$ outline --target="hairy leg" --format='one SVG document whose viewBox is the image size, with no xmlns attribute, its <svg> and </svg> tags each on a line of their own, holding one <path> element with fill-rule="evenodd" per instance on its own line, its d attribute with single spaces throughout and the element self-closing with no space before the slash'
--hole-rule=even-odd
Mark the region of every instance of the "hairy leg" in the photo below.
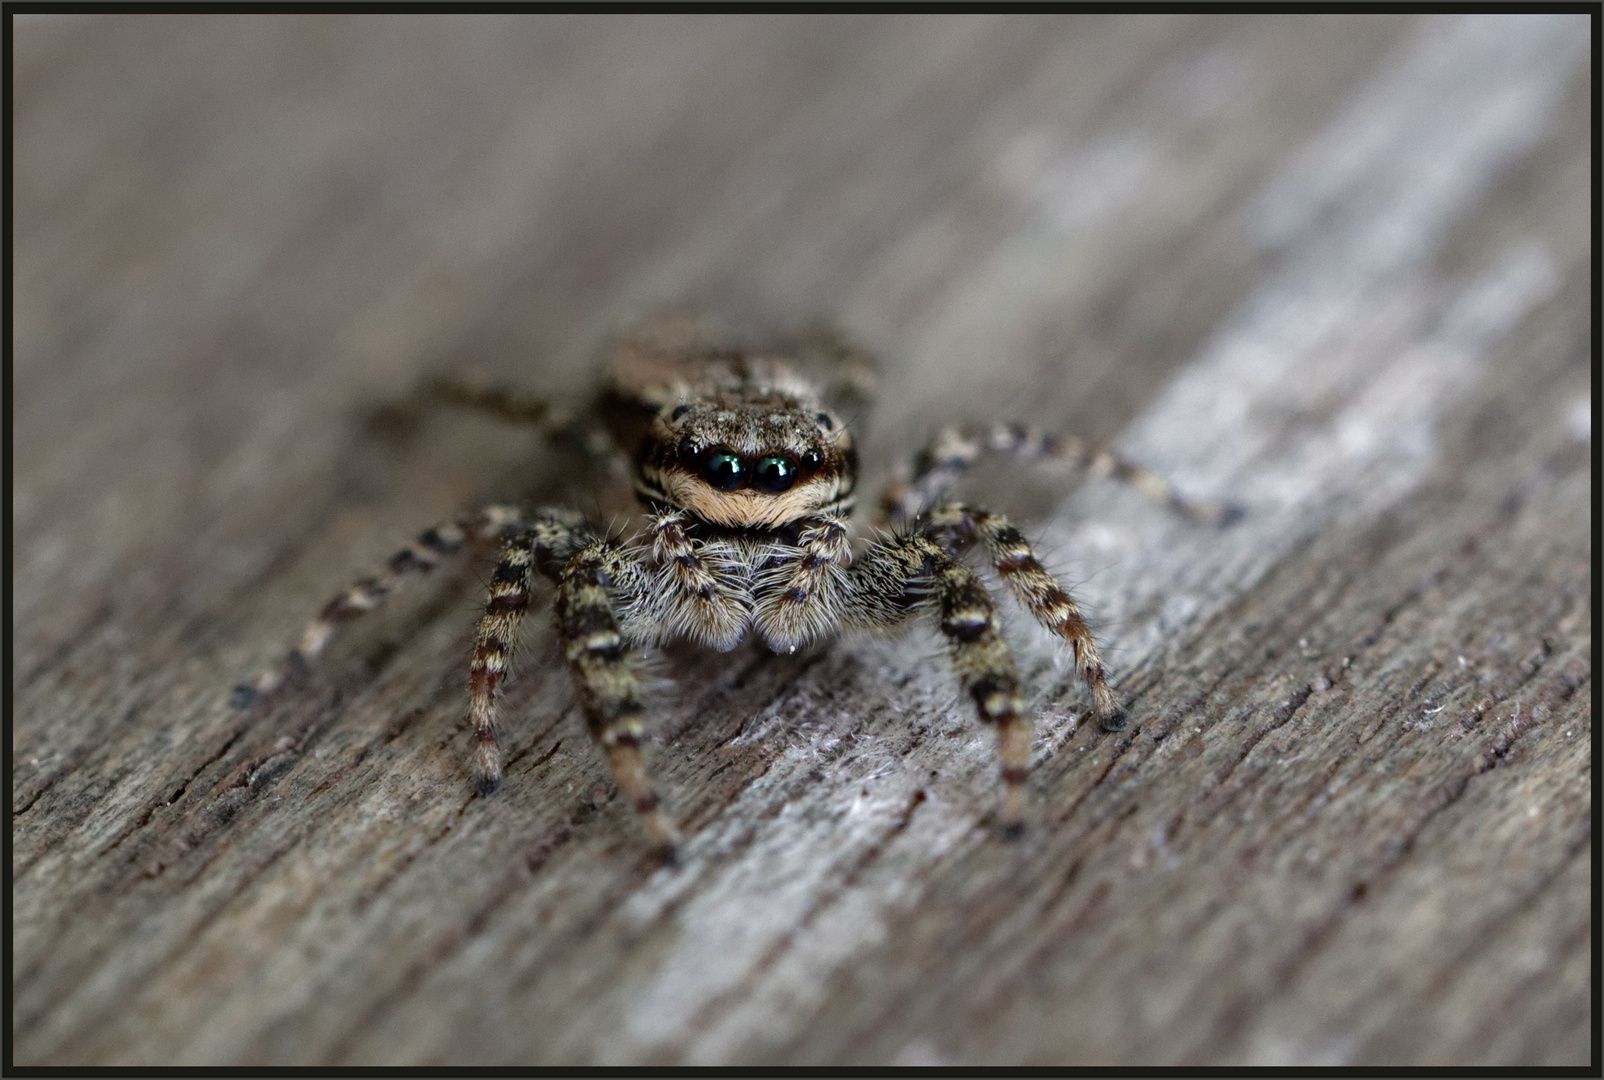
<svg viewBox="0 0 1604 1080">
<path fill-rule="evenodd" d="M 568 561 L 559 574 L 555 610 L 557 630 L 573 676 L 579 701 L 593 738 L 605 752 L 620 790 L 635 808 L 648 835 L 660 847 L 666 860 L 672 862 L 677 833 L 660 808 L 660 798 L 645 765 L 640 746 L 644 730 L 644 704 L 640 681 L 619 624 L 618 613 L 610 590 L 627 582 L 639 586 L 642 577 L 634 556 L 611 539 L 598 538 L 585 545 Z"/>
<path fill-rule="evenodd" d="M 1047 433 L 1019 424 L 1000 424 L 987 428 L 972 427 L 943 429 L 916 458 L 910 475 L 889 485 L 880 502 L 880 521 L 913 520 L 941 500 L 942 492 L 986 452 L 1028 461 L 1061 462 L 1094 476 L 1108 476 L 1167 506 L 1188 519 L 1204 524 L 1223 525 L 1233 520 L 1238 512 L 1222 502 L 1182 498 L 1165 479 L 1148 469 L 1078 439 Z"/>
<path fill-rule="evenodd" d="M 1126 716 L 1108 685 L 1106 672 L 1092 635 L 1079 608 L 1068 590 L 1042 566 L 1025 537 L 1001 515 L 958 503 L 944 503 L 931 510 L 922 521 L 932 538 L 951 535 L 960 543 L 981 540 L 1002 581 L 1041 624 L 1070 643 L 1078 670 L 1092 697 L 1098 718 L 1104 730 L 1119 730 L 1125 726 Z"/>
<path fill-rule="evenodd" d="M 597 423 L 595 418 L 573 409 L 554 405 L 547 400 L 507 386 L 471 383 L 451 377 L 437 377 L 426 382 L 419 392 L 423 404 L 448 404 L 472 410 L 512 424 L 534 427 L 554 444 L 579 453 L 595 468 L 613 461 L 619 454 L 618 446 L 605 428 Z"/>
<path fill-rule="evenodd" d="M 955 669 L 973 700 L 982 722 L 997 726 L 1004 792 L 999 818 L 1006 835 L 1015 836 L 1023 830 L 1024 786 L 1028 772 L 1034 718 L 1027 711 L 1012 653 L 1001 634 L 993 601 L 976 574 L 926 536 L 912 532 L 877 542 L 850 568 L 847 601 L 847 624 L 865 628 L 886 628 L 900 623 L 917 607 L 934 606 Z"/>
<path fill-rule="evenodd" d="M 480 794 L 487 797 L 500 788 L 502 774 L 496 726 L 495 696 L 499 685 L 509 669 L 518 629 L 530 603 L 533 573 L 537 570 L 556 579 L 569 559 L 594 538 L 577 514 L 565 511 L 541 510 L 509 537 L 491 579 L 486 609 L 478 627 L 470 672 L 470 714 L 476 737 L 476 782 Z"/>
<path fill-rule="evenodd" d="M 516 508 L 491 504 L 472 517 L 435 526 L 421 533 L 414 541 L 391 557 L 379 573 L 360 580 L 331 600 L 303 632 L 299 640 L 280 664 L 262 673 L 254 681 L 236 686 L 231 701 L 235 707 L 245 708 L 269 696 L 291 679 L 309 670 L 340 624 L 376 608 L 406 575 L 431 570 L 443 556 L 456 552 L 467 542 L 490 543 L 521 527 L 522 517 Z"/>
</svg>

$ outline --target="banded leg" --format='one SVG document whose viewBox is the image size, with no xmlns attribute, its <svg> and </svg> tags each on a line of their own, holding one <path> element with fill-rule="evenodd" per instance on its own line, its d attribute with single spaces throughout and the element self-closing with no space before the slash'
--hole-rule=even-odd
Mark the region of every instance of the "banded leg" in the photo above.
<svg viewBox="0 0 1604 1080">
<path fill-rule="evenodd" d="M 1001 633 L 993 600 L 976 574 L 925 535 L 907 534 L 874 545 L 852 567 L 853 594 L 849 597 L 848 619 L 862 626 L 890 626 L 902 620 L 914 605 L 935 605 L 955 669 L 976 705 L 981 721 L 997 726 L 1003 795 L 999 818 L 1006 836 L 1015 837 L 1023 831 L 1024 796 L 1034 724 L 1025 704 L 1013 655 Z"/>
<path fill-rule="evenodd" d="M 934 537 L 946 533 L 965 543 L 975 539 L 981 540 L 1002 581 L 1041 624 L 1070 643 L 1079 674 L 1093 697 L 1095 711 L 1104 730 L 1123 729 L 1127 717 L 1107 683 L 1107 674 L 1086 621 L 1070 593 L 1040 563 L 1027 540 L 1004 516 L 958 503 L 944 503 L 931 510 L 923 522 Z"/>
<path fill-rule="evenodd" d="M 1064 462 L 1093 476 L 1108 476 L 1167 506 L 1185 518 L 1202 524 L 1225 525 L 1237 516 L 1236 509 L 1215 500 L 1189 500 L 1178 494 L 1166 480 L 1149 469 L 1075 438 L 1047 433 L 1019 424 L 999 424 L 989 428 L 950 428 L 941 432 L 917 457 L 910 478 L 891 483 L 881 500 L 880 522 L 898 519 L 911 521 L 936 503 L 952 482 L 987 452 L 1029 461 Z"/>
<path fill-rule="evenodd" d="M 644 706 L 640 682 L 620 628 L 610 588 L 628 582 L 638 583 L 640 575 L 629 554 L 612 541 L 598 538 L 582 548 L 568 563 L 559 576 L 555 607 L 557 629 L 592 737 L 605 752 L 620 790 L 635 808 L 648 835 L 661 850 L 666 861 L 673 862 L 677 834 L 662 810 L 660 797 L 645 766 L 640 746 L 644 731 Z"/>
<path fill-rule="evenodd" d="M 521 512 L 511 506 L 491 505 L 470 518 L 434 526 L 392 556 L 378 574 L 362 579 L 331 600 L 309 625 L 281 663 L 258 676 L 253 682 L 236 685 L 230 703 L 237 708 L 246 708 L 272 694 L 292 678 L 305 674 L 327 645 L 338 625 L 377 607 L 405 575 L 431 570 L 443 556 L 457 552 L 466 541 L 491 542 L 521 524 Z"/>
<path fill-rule="evenodd" d="M 517 529 L 508 539 L 491 579 L 486 609 L 478 627 L 470 673 L 470 714 L 476 737 L 476 783 L 480 796 L 490 796 L 500 788 L 502 774 L 496 724 L 495 698 L 499 684 L 508 672 L 518 630 L 530 602 L 533 573 L 537 570 L 555 578 L 564 564 L 592 538 L 577 513 L 543 510 L 533 515 L 528 525 Z"/>
</svg>

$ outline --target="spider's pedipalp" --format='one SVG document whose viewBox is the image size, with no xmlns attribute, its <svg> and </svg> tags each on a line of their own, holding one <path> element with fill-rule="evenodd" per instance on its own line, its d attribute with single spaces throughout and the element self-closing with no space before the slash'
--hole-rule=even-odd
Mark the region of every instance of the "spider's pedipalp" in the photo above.
<svg viewBox="0 0 1604 1080">
<path fill-rule="evenodd" d="M 760 598 L 753 620 L 770 648 L 786 654 L 836 629 L 841 619 L 841 595 L 851 554 L 848 524 L 840 517 L 823 515 L 804 522 L 798 536 L 795 555 L 764 571 L 758 590 Z"/>
<path fill-rule="evenodd" d="M 467 542 L 490 543 L 521 524 L 522 516 L 518 509 L 493 503 L 472 517 L 431 527 L 393 555 L 378 574 L 360 580 L 330 601 L 303 632 L 298 642 L 279 665 L 264 672 L 251 682 L 236 686 L 230 702 L 234 707 L 245 708 L 265 699 L 297 675 L 308 670 L 327 645 L 339 625 L 376 608 L 407 574 L 430 571 L 442 557 L 456 552 Z"/>
<path fill-rule="evenodd" d="M 721 651 L 727 651 L 740 642 L 750 617 L 750 592 L 740 587 L 727 549 L 713 543 L 695 543 L 687 532 L 693 520 L 682 511 L 667 511 L 653 515 L 649 527 L 652 538 L 652 560 L 660 569 L 655 579 L 661 584 L 650 607 L 652 614 L 642 621 L 660 628 L 656 633 L 642 632 L 639 637 L 685 636 Z"/>
</svg>

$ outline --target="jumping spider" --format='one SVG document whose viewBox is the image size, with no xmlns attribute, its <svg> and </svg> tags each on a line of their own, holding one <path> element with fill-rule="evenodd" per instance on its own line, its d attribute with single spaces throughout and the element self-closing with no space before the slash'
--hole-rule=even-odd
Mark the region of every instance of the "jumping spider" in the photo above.
<svg viewBox="0 0 1604 1080">
<path fill-rule="evenodd" d="M 1086 622 L 1069 592 L 1044 569 L 1019 531 L 999 514 L 942 498 L 946 487 L 984 452 L 1064 462 L 1126 482 L 1197 520 L 1221 520 L 1221 506 L 1183 501 L 1155 473 L 1079 442 L 1014 425 L 943 431 L 884 493 L 877 523 L 896 523 L 853 557 L 851 524 L 858 461 L 848 417 L 873 386 L 865 356 L 830 334 L 803 337 L 783 354 L 746 349 L 683 317 L 659 317 L 639 325 L 616 344 L 593 413 L 614 452 L 632 454 L 635 493 L 647 512 L 644 529 L 629 539 L 600 530 L 570 510 L 490 506 L 471 517 L 433 527 L 326 606 L 280 665 L 235 690 L 235 705 L 251 705 L 310 667 L 340 623 L 377 606 L 403 576 L 428 569 L 469 542 L 501 545 L 470 667 L 470 713 L 477 740 L 477 789 L 490 796 L 502 782 L 494 702 L 538 573 L 555 582 L 555 624 L 590 730 L 650 837 L 671 859 L 676 838 L 639 749 L 647 704 L 635 663 L 640 648 L 677 638 L 728 651 L 752 634 L 781 654 L 840 631 L 890 631 L 926 610 L 936 614 L 955 668 L 984 722 L 997 728 L 1003 787 L 1000 820 L 1006 836 L 1020 833 L 1033 724 L 990 593 L 958 553 L 978 540 L 1002 581 L 1041 624 L 1068 642 L 1103 729 L 1118 730 L 1125 720 Z M 439 382 L 438 396 L 513 420 L 571 432 L 545 403 L 510 393 Z M 818 385 L 798 377 L 791 364 L 811 358 L 822 371 Z"/>
</svg>

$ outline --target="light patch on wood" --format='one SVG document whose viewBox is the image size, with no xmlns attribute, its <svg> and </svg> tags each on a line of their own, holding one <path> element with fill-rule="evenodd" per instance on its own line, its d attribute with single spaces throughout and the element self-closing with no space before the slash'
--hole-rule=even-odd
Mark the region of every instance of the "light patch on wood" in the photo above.
<svg viewBox="0 0 1604 1080">
<path fill-rule="evenodd" d="M 1054 527 L 1084 561 L 1116 563 L 1086 588 L 1115 628 L 1120 667 L 1128 670 L 1150 658 L 1181 622 L 1205 619 L 1258 578 L 1274 559 L 1324 523 L 1316 508 L 1329 506 L 1370 513 L 1406 495 L 1428 473 L 1436 421 L 1481 374 L 1478 358 L 1556 288 L 1558 275 L 1543 247 L 1517 243 L 1465 289 L 1432 278 L 1431 263 L 1449 225 L 1541 132 L 1574 69 L 1549 61 L 1536 70 L 1518 61 L 1528 55 L 1586 57 L 1585 34 L 1570 49 L 1554 40 L 1575 33 L 1574 20 L 1465 21 L 1423 33 L 1285 174 L 1273 178 L 1256 204 L 1296 219 L 1288 191 L 1304 183 L 1309 161 L 1336 154 L 1352 181 L 1310 196 L 1323 200 L 1317 236 L 1255 292 L 1133 426 L 1122 448 L 1172 476 L 1188 495 L 1241 499 L 1247 519 L 1220 534 L 1164 520 L 1159 510 L 1111 515 L 1134 523 L 1122 529 L 1074 508 L 1082 528 Z M 805 1018 L 826 992 L 826 979 L 882 940 L 890 912 L 914 899 L 881 880 L 873 890 L 835 880 L 904 813 L 917 778 L 888 777 L 855 799 L 807 803 L 845 806 L 835 818 L 803 820 L 803 808 L 786 805 L 771 817 L 762 810 L 784 783 L 811 770 L 821 747 L 813 743 L 791 748 L 690 845 L 691 870 L 658 877 L 629 903 L 643 923 L 681 896 L 677 944 L 629 1002 L 623 1029 L 594 1048 L 601 1062 L 636 1062 L 672 1046 L 688 1065 L 747 1059 L 759 1047 L 784 1043 L 790 1017 Z M 967 808 L 943 807 L 933 796 L 913 814 L 905 839 L 933 856 L 954 844 L 990 842 Z M 724 864 L 715 855 L 754 820 L 763 823 L 741 858 Z M 1291 1053 L 1347 1060 L 1342 1046 L 1259 1049 L 1266 1062 Z M 1301 412 L 1310 418 L 1291 438 L 1269 426 Z M 1161 616 L 1139 627 L 1129 614 L 1163 600 Z M 862 781 L 833 774 L 825 782 L 842 794 Z M 991 298 L 980 306 L 994 315 L 1009 308 Z M 992 764 L 995 747 L 974 747 Z M 1483 116 L 1478 102 L 1498 105 Z"/>
<path fill-rule="evenodd" d="M 952 752 L 968 767 L 934 781 L 907 775 L 891 752 L 895 737 L 883 731 L 855 741 L 848 756 L 837 757 L 844 731 L 812 730 L 783 752 L 766 773 L 740 794 L 739 803 L 764 807 L 782 801 L 777 813 L 723 814 L 686 843 L 684 870 L 659 873 L 625 904 L 625 923 L 645 928 L 676 904 L 677 943 L 654 977 L 628 996 L 622 1028 L 594 1048 L 599 1063 L 616 1064 L 644 1060 L 655 1050 L 673 1046 L 687 1064 L 706 1065 L 732 1061 L 753 1043 L 780 1043 L 823 1001 L 825 976 L 884 938 L 889 915 L 919 901 L 922 890 L 880 880 L 871 888 L 841 883 L 843 868 L 859 864 L 905 819 L 897 845 L 927 858 L 988 836 L 977 820 L 977 804 L 947 801 L 944 795 L 975 790 L 977 801 L 992 797 L 994 733 L 972 723 L 954 728 Z M 882 656 L 888 663 L 912 663 L 918 642 L 887 645 Z M 759 717 L 744 739 L 784 738 L 767 728 L 781 719 Z M 830 792 L 824 800 L 790 801 L 788 792 L 822 787 Z M 753 821 L 761 822 L 756 836 L 748 834 Z"/>
</svg>

